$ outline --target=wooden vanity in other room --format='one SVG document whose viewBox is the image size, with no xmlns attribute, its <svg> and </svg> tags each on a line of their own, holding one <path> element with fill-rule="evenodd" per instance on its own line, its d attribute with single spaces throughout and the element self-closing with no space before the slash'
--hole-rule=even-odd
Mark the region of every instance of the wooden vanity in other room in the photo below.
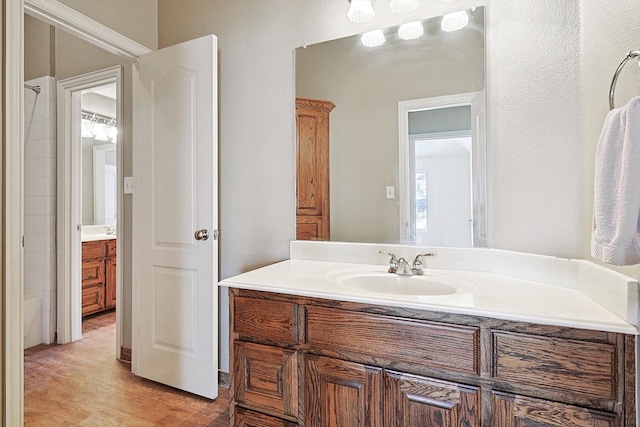
<svg viewBox="0 0 640 427">
<path fill-rule="evenodd" d="M 82 242 L 82 316 L 96 313 L 116 307 L 116 239 L 110 239 L 108 240 L 99 240 Z"/>
</svg>

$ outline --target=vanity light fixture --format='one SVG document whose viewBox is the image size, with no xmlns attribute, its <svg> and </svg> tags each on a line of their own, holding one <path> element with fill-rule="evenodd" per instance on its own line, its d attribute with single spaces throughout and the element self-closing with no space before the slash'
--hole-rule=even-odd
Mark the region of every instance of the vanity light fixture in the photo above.
<svg viewBox="0 0 640 427">
<path fill-rule="evenodd" d="M 423 24 L 419 21 L 413 21 L 400 25 L 398 32 L 399 37 L 404 40 L 412 40 L 421 37 L 424 33 Z"/>
<path fill-rule="evenodd" d="M 400 14 L 410 12 L 416 9 L 419 4 L 419 0 L 391 0 L 390 4 L 390 8 L 393 13 Z"/>
<path fill-rule="evenodd" d="M 465 27 L 469 22 L 469 14 L 465 11 L 460 11 L 447 14 L 442 17 L 441 28 L 444 31 L 449 32 L 459 30 Z"/>
<path fill-rule="evenodd" d="M 377 29 L 379 30 L 375 30 L 367 32 L 362 35 L 361 40 L 362 44 L 367 47 L 374 47 L 379 46 L 385 43 L 385 38 L 383 33 L 381 29 Z"/>
<path fill-rule="evenodd" d="M 349 20 L 355 23 L 359 23 L 368 21 L 372 19 L 375 15 L 372 5 L 372 0 L 350 0 L 350 5 L 347 14 Z"/>
</svg>

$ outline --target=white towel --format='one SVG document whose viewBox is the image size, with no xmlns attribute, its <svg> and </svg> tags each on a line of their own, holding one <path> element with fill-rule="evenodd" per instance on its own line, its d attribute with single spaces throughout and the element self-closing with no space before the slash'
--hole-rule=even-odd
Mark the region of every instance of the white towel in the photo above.
<svg viewBox="0 0 640 427">
<path fill-rule="evenodd" d="M 640 263 L 640 245 L 637 237 L 638 227 L 640 223 L 640 97 L 635 97 L 626 106 L 610 111 L 605 120 L 597 146 L 595 162 L 594 209 L 591 249 L 592 256 L 612 265 L 631 265 Z"/>
</svg>

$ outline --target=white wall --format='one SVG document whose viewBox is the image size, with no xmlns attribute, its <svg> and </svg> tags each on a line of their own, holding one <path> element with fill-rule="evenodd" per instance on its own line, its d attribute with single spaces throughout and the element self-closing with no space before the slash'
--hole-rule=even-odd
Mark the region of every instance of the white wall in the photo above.
<svg viewBox="0 0 640 427">
<path fill-rule="evenodd" d="M 591 260 L 589 235 L 592 227 L 592 215 L 595 149 L 605 117 L 609 110 L 608 101 L 608 92 L 614 71 L 629 51 L 640 49 L 640 3 L 636 0 L 615 0 L 607 9 L 607 13 L 602 13 L 602 8 L 598 7 L 603 1 L 591 1 L 585 0 L 582 6 L 583 32 L 582 30 L 584 64 L 583 87 L 584 114 L 583 163 L 583 195 L 585 202 L 585 213 L 582 224 L 582 234 L 586 236 L 583 249 L 583 257 Z M 640 95 L 640 70 L 636 61 L 629 61 L 623 70 L 616 86 L 615 106 L 621 107 L 634 97 Z M 640 278 L 640 265 L 615 269 L 636 278 Z"/>
<path fill-rule="evenodd" d="M 635 0 L 499 0 L 442 2 L 426 1 L 410 16 L 393 16 L 383 0 L 373 3 L 378 17 L 367 23 L 357 25 L 346 20 L 346 0 L 246 0 L 238 1 L 216 0 L 158 0 L 158 46 L 162 47 L 211 33 L 218 34 L 220 67 L 220 164 L 221 278 L 288 257 L 288 241 L 295 236 L 294 100 L 293 49 L 301 46 L 468 7 L 478 3 L 487 4 L 488 207 L 488 242 L 490 247 L 566 257 L 585 257 L 592 209 L 589 189 L 593 181 L 591 160 L 605 110 L 609 79 L 625 52 L 640 47 L 639 32 L 640 3 Z M 228 325 L 224 310 L 221 314 L 221 327 Z M 224 353 L 221 357 L 222 370 L 225 366 Z"/>
<path fill-rule="evenodd" d="M 24 90 L 25 105 L 24 152 L 24 286 L 25 292 L 42 298 L 42 343 L 48 344 L 53 343 L 56 325 L 56 228 L 56 85 L 53 77 L 42 77 L 25 82 L 30 85 L 39 85 L 41 89 L 40 95 L 29 89 Z"/>
</svg>

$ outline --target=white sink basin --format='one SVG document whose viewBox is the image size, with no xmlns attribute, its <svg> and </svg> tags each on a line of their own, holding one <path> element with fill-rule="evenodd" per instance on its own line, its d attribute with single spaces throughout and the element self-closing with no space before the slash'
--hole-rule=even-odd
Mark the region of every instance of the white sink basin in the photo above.
<svg viewBox="0 0 640 427">
<path fill-rule="evenodd" d="M 394 295 L 421 296 L 438 296 L 451 295 L 461 291 L 465 287 L 467 281 L 447 275 L 427 272 L 423 275 L 405 276 L 388 273 L 384 270 L 368 269 L 353 269 L 349 270 L 340 270 L 328 274 L 326 278 L 340 286 L 360 291 Z"/>
</svg>

